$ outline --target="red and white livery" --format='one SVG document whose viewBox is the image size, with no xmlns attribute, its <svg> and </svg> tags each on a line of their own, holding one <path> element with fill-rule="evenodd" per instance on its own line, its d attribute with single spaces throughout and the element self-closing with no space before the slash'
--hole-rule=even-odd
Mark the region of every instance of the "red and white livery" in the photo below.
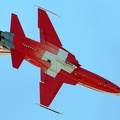
<svg viewBox="0 0 120 120">
<path fill-rule="evenodd" d="M 50 20 L 45 10 L 40 8 L 38 8 L 38 27 L 40 30 L 40 42 L 38 42 L 26 37 L 16 14 L 12 14 L 11 21 L 11 25 L 10 32 L 0 32 L 0 55 L 7 55 L 11 53 L 12 63 L 13 67 L 18 69 L 20 66 L 23 60 L 26 60 L 32 64 L 40 68 L 41 68 L 41 80 L 39 84 L 40 86 L 40 104 L 41 104 L 45 107 L 49 106 L 59 90 L 63 84 L 64 83 L 74 85 L 79 84 L 92 89 L 99 91 L 113 94 L 118 95 L 120 95 L 120 87 L 119 87 L 113 83 L 104 78 L 93 73 L 87 70 L 83 69 L 76 59 L 74 55 L 62 47 L 62 44 Z"/>
</svg>

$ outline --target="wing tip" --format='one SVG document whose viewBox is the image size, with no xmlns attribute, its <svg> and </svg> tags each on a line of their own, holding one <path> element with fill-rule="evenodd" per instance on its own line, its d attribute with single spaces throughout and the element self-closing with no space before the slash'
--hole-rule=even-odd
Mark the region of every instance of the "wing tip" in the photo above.
<svg viewBox="0 0 120 120">
<path fill-rule="evenodd" d="M 46 106 L 45 105 L 36 103 L 36 105 L 40 106 L 41 107 L 51 111 L 58 114 L 63 115 L 61 112 L 57 111 Z"/>
<path fill-rule="evenodd" d="M 55 13 L 43 8 L 38 6 L 34 5 L 35 7 L 48 13 L 59 18 L 61 17 Z"/>
</svg>

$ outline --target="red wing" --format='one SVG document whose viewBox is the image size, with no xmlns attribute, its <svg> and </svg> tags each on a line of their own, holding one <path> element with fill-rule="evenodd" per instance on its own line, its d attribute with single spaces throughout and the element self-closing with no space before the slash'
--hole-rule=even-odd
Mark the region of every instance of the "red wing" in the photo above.
<svg viewBox="0 0 120 120">
<path fill-rule="evenodd" d="M 56 78 L 52 78 L 52 77 L 46 74 L 41 71 L 41 77 L 42 81 L 40 83 L 40 104 L 47 106 L 49 106 L 52 101 L 56 95 L 63 83 Z"/>
<path fill-rule="evenodd" d="M 61 47 L 62 45 L 56 32 L 48 16 L 46 12 L 40 9 L 38 9 L 38 28 L 40 28 L 40 37 L 41 43 L 47 44 L 48 42 L 56 46 Z"/>
</svg>

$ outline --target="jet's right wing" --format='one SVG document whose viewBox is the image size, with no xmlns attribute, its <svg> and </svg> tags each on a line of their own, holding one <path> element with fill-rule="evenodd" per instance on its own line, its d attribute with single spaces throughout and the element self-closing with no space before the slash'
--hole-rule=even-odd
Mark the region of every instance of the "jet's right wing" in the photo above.
<svg viewBox="0 0 120 120">
<path fill-rule="evenodd" d="M 49 18 L 45 10 L 43 10 L 39 8 L 38 9 L 38 28 L 40 28 L 40 37 L 41 43 L 47 44 L 50 43 L 58 47 L 62 47 L 62 45 L 58 36 Z"/>
</svg>

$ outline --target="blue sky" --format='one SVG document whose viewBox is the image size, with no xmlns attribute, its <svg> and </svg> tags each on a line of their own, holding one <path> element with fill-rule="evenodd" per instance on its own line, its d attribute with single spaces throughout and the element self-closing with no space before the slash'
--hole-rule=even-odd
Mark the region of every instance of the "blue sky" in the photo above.
<svg viewBox="0 0 120 120">
<path fill-rule="evenodd" d="M 52 11 L 56 13 L 62 17 L 60 19 L 50 15 L 51 20 L 59 36 L 64 47 L 75 55 L 82 67 L 87 69 L 104 77 L 120 86 L 120 33 L 120 0 L 102 0 L 98 1 L 94 0 L 75 0 L 70 1 L 58 0 L 60 1 L 52 0 L 48 1 L 32 0 L 29 1 L 19 0 L 18 1 L 14 0 L 9 1 L 5 0 L 0 3 L 0 30 L 9 31 L 11 13 L 17 14 L 20 20 L 25 32 L 26 36 L 33 39 L 39 41 L 39 31 L 37 27 L 37 10 L 33 5 L 37 5 Z M 0 57 L 0 65 L 1 71 L 0 78 L 0 120 L 38 120 L 42 119 L 47 120 L 85 120 L 120 120 L 120 97 L 108 94 L 97 92 L 84 87 L 80 86 L 63 85 L 50 107 L 63 113 L 63 115 L 58 115 L 42 108 L 36 105 L 36 103 L 39 103 L 39 90 L 40 70 L 34 66 L 24 61 L 19 70 L 12 68 L 11 64 L 11 60 L 10 56 L 6 57 Z"/>
</svg>

